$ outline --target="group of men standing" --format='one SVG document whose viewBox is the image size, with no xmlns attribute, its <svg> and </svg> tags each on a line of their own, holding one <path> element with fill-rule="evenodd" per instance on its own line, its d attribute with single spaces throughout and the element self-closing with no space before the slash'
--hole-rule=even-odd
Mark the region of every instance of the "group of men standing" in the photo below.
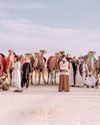
<svg viewBox="0 0 100 125">
<path fill-rule="evenodd" d="M 97 87 L 97 82 L 98 82 L 95 76 L 92 71 L 89 71 L 88 66 L 86 63 L 86 60 L 82 58 L 78 58 L 78 59 L 75 57 L 67 59 L 66 56 L 63 56 L 60 62 L 60 69 L 59 84 L 59 91 L 63 91 L 64 90 L 66 92 L 70 91 L 69 90 L 69 86 L 76 87 L 81 87 L 86 86 L 87 88 L 89 87 L 93 87 L 91 88 Z"/>
</svg>

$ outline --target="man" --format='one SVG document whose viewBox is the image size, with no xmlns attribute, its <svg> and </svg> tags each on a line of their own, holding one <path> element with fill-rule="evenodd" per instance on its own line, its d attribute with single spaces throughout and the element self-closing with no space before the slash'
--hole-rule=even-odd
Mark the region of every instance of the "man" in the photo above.
<svg viewBox="0 0 100 125">
<path fill-rule="evenodd" d="M 93 72 L 89 72 L 89 74 L 87 78 L 86 77 L 86 82 L 87 88 L 91 87 L 94 88 L 96 84 L 97 80 L 96 79 L 92 73 Z"/>
<path fill-rule="evenodd" d="M 22 69 L 22 74 L 21 87 L 23 88 L 25 85 L 26 83 L 26 88 L 28 88 L 29 84 L 29 78 L 31 71 L 30 61 L 27 57 L 25 60 L 25 64 L 24 62 Z"/>
<path fill-rule="evenodd" d="M 88 74 L 88 67 L 85 60 L 83 60 L 82 71 L 82 78 L 84 82 L 85 85 L 86 78 Z"/>
<path fill-rule="evenodd" d="M 68 72 L 69 68 L 69 63 L 66 58 L 66 56 L 63 56 L 60 62 L 60 70 L 59 83 L 59 91 L 60 93 L 63 89 L 66 93 L 67 92 L 69 91 L 69 70 Z"/>
<path fill-rule="evenodd" d="M 73 73 L 74 85 L 72 86 L 73 88 L 76 84 L 76 79 L 77 67 L 77 61 L 76 57 L 73 57 L 72 61 Z"/>
<path fill-rule="evenodd" d="M 14 65 L 11 67 L 13 67 L 12 74 L 12 86 L 13 84 L 16 88 L 17 89 L 13 91 L 16 92 L 22 92 L 21 83 L 21 77 L 20 64 L 20 60 L 19 56 L 16 55 L 14 58 Z"/>
</svg>

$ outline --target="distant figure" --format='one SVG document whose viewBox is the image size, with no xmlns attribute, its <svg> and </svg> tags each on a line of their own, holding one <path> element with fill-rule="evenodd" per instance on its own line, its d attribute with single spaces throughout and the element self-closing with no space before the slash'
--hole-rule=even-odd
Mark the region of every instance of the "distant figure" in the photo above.
<svg viewBox="0 0 100 125">
<path fill-rule="evenodd" d="M 71 87 L 75 87 L 76 83 L 76 79 L 77 67 L 77 61 L 76 57 L 73 57 L 72 64 L 73 69 L 73 73 L 74 85 Z"/>
<path fill-rule="evenodd" d="M 69 61 L 70 65 L 69 63 L 70 67 L 69 72 L 69 82 L 70 86 L 73 86 L 74 84 L 73 80 L 74 82 L 73 75 L 73 71 L 72 62 L 72 58 L 70 58 Z"/>
<path fill-rule="evenodd" d="M 88 76 L 88 67 L 85 60 L 83 60 L 82 64 L 83 62 L 82 67 L 82 78 L 84 82 L 84 85 L 86 81 L 86 77 Z"/>
<path fill-rule="evenodd" d="M 86 79 L 86 83 L 87 87 L 92 87 L 93 88 L 96 84 L 97 80 L 96 79 L 92 73 L 91 71 Z"/>
<path fill-rule="evenodd" d="M 24 62 L 22 69 L 22 74 L 21 87 L 23 88 L 25 85 L 26 83 L 26 88 L 28 88 L 29 84 L 29 78 L 31 71 L 30 61 L 27 57 L 25 60 L 25 64 Z"/>
<path fill-rule="evenodd" d="M 84 82 L 81 75 L 79 68 L 80 66 L 79 61 L 77 61 L 77 66 L 76 79 L 76 85 L 74 86 L 79 87 L 83 87 L 84 83 Z"/>
<path fill-rule="evenodd" d="M 17 89 L 13 92 L 22 92 L 21 83 L 21 75 L 20 66 L 20 62 L 18 56 L 15 56 L 14 61 L 14 63 L 12 73 L 12 83 L 16 88 Z"/>
</svg>

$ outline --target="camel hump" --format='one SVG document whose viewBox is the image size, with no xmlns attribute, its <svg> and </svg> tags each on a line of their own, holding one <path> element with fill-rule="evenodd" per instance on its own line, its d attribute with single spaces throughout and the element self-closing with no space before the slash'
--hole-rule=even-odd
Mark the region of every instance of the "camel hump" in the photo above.
<svg viewBox="0 0 100 125">
<path fill-rule="evenodd" d="M 56 59 L 56 57 L 54 56 L 50 56 L 47 62 L 47 68 L 50 69 L 53 67 L 55 67 Z"/>
<path fill-rule="evenodd" d="M 50 56 L 48 59 L 47 63 L 48 65 L 51 61 L 51 60 L 55 58 L 55 56 Z"/>
</svg>

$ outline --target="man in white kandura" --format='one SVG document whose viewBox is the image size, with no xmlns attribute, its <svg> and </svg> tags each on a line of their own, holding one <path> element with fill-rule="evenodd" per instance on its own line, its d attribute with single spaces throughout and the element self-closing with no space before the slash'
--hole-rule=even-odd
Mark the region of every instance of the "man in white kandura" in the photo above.
<svg viewBox="0 0 100 125">
<path fill-rule="evenodd" d="M 20 66 L 20 62 L 18 56 L 15 56 L 14 61 L 13 69 L 12 74 L 12 83 L 16 88 L 17 89 L 13 92 L 22 92 L 21 83 L 21 75 Z"/>
<path fill-rule="evenodd" d="M 87 87 L 92 87 L 93 88 L 95 86 L 97 81 L 93 74 L 92 75 L 91 71 L 86 79 L 86 83 Z"/>
</svg>

